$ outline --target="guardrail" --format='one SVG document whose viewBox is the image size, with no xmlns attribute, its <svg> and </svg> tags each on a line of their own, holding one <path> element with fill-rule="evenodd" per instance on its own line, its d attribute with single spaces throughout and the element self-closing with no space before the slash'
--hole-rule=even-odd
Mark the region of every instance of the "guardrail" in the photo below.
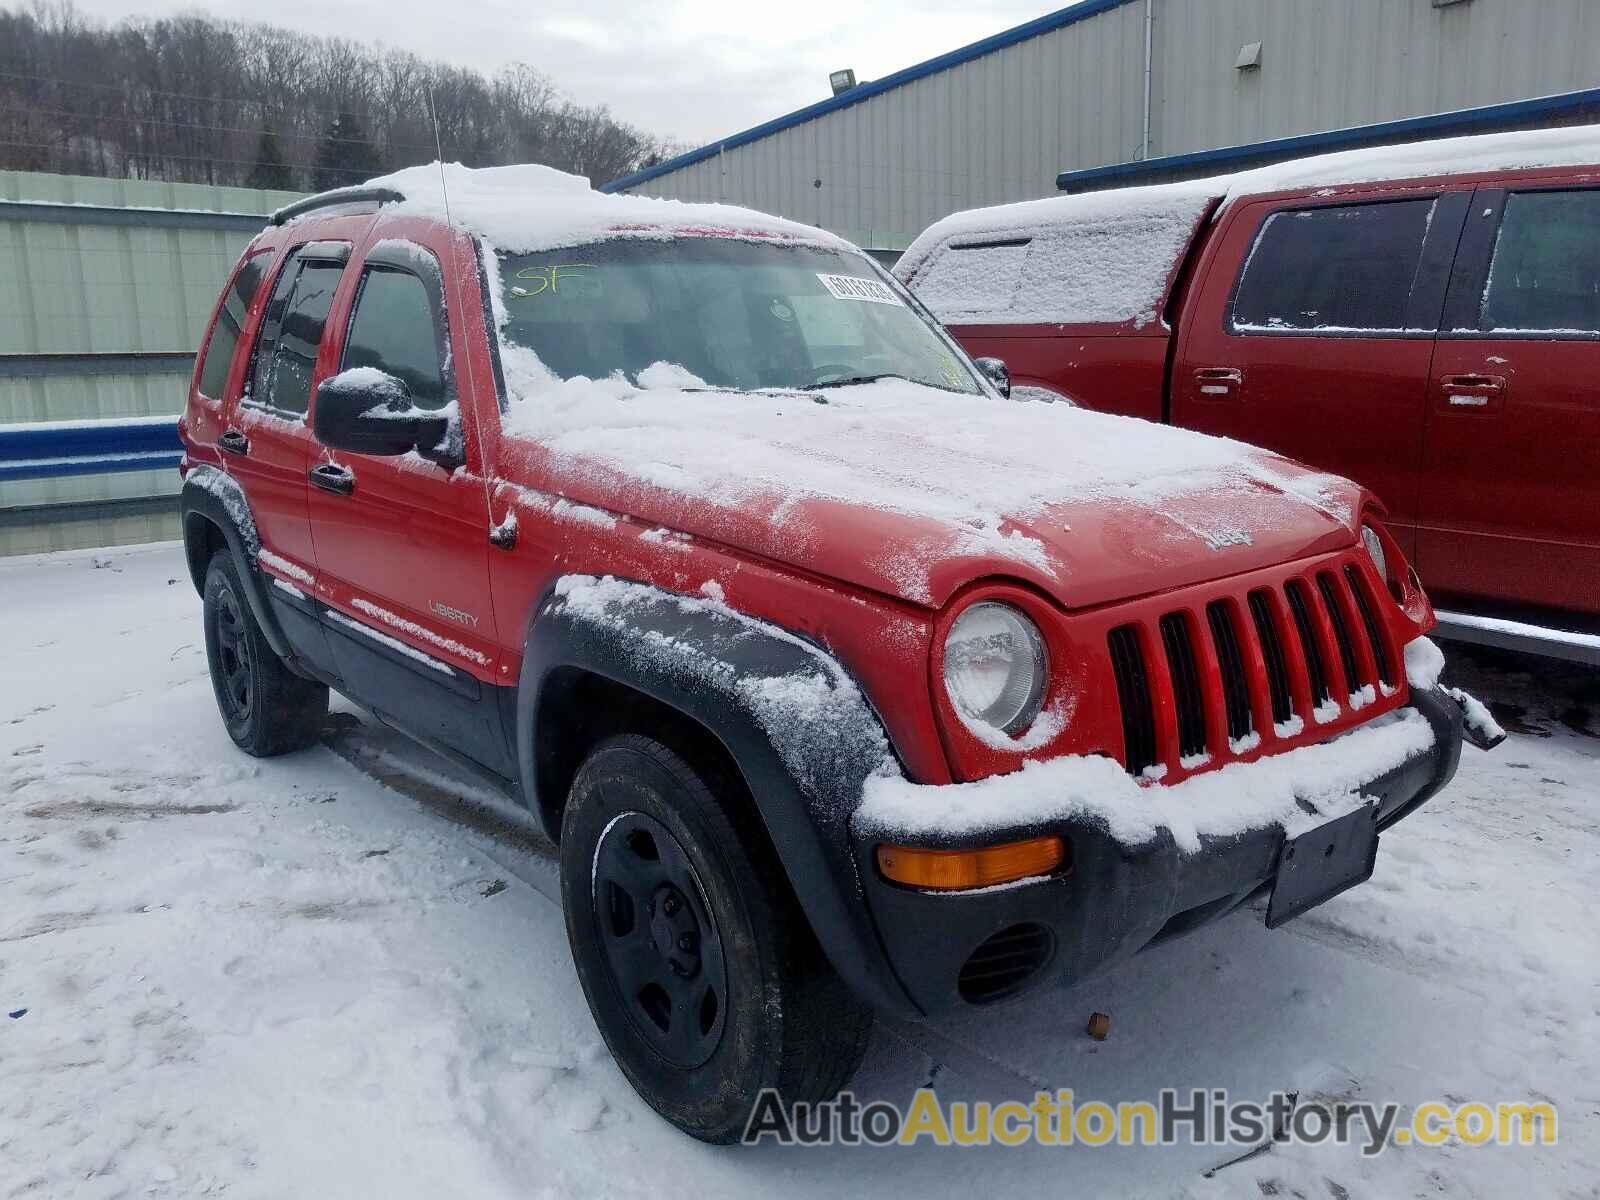
<svg viewBox="0 0 1600 1200">
<path fill-rule="evenodd" d="M 177 416 L 150 417 L 0 425 L 0 481 L 176 468 L 183 454 L 177 431 Z"/>
</svg>

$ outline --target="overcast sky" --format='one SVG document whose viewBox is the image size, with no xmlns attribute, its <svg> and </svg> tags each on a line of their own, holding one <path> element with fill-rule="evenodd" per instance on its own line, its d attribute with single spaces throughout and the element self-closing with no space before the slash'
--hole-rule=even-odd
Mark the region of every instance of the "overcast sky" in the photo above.
<svg viewBox="0 0 1600 1200">
<path fill-rule="evenodd" d="M 342 0 L 278 0 L 270 6 L 231 4 L 217 0 L 76 0 L 80 12 L 110 21 L 199 9 L 222 17 L 261 20 L 313 32 L 383 43 L 489 71 L 519 59 L 537 67 L 580 103 L 609 105 L 617 117 L 655 133 L 699 145 L 827 97 L 829 71 L 851 66 L 861 80 L 876 78 L 1063 6 L 1067 0 L 1000 0 L 981 6 L 958 0 L 803 0 L 778 4 L 756 0 Z"/>
</svg>

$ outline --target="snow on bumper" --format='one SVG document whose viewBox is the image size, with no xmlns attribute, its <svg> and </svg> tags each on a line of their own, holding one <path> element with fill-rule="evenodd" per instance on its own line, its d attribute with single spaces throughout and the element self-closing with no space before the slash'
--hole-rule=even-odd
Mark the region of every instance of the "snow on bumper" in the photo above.
<svg viewBox="0 0 1600 1200">
<path fill-rule="evenodd" d="M 1374 803 L 1380 832 L 1412 812 L 1449 781 L 1459 760 L 1464 716 L 1458 703 L 1441 689 L 1415 690 L 1406 707 L 1329 742 L 1192 777 L 1174 786 L 1138 784 L 1110 759 L 1069 758 L 1037 763 L 1011 775 L 956 785 L 921 787 L 888 776 L 870 779 L 852 823 L 858 878 L 897 977 L 919 1011 L 931 1013 L 992 1001 L 1046 984 L 1079 981 L 1162 939 L 1183 934 L 1231 912 L 1277 879 L 1285 841 Z M 940 848 L 970 848 L 1041 836 L 1060 836 L 1068 844 L 1068 866 L 1045 875 L 969 891 L 930 891 L 892 883 L 874 868 L 874 847 L 885 843 Z"/>
<path fill-rule="evenodd" d="M 1436 748 L 1437 728 L 1417 707 L 1389 713 L 1334 740 L 1243 763 L 1234 763 L 1171 786 L 1138 783 L 1110 757 L 1076 756 L 1028 763 L 1016 773 L 953 785 L 921 786 L 895 776 L 870 778 L 854 822 L 858 833 L 926 845 L 977 844 L 989 836 L 1019 829 L 1091 821 L 1102 825 L 1116 841 L 1131 847 L 1147 843 L 1167 833 L 1182 852 L 1199 852 L 1202 837 L 1226 837 L 1272 827 L 1292 835 L 1358 807 L 1369 783 Z"/>
</svg>

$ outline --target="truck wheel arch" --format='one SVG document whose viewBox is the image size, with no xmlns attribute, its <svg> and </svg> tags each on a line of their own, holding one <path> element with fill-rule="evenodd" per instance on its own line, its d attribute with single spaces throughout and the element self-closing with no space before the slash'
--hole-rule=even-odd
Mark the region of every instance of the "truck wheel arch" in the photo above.
<svg viewBox="0 0 1600 1200">
<path fill-rule="evenodd" d="M 274 654 L 292 665 L 296 657 L 270 605 L 265 582 L 257 562 L 260 542 L 244 492 L 236 480 L 206 463 L 193 467 L 185 479 L 180 496 L 180 516 L 187 567 L 198 593 L 203 595 L 207 565 L 213 554 L 225 551 L 233 555 L 248 606 Z"/>
<path fill-rule="evenodd" d="M 515 732 L 522 795 L 552 838 L 558 838 L 565 789 L 589 736 L 568 739 L 574 706 L 599 700 L 630 706 L 635 714 L 669 720 L 675 731 L 732 770 L 753 804 L 816 937 L 837 971 L 863 1000 L 877 1009 L 913 1015 L 917 1012 L 891 968 L 867 909 L 848 827 L 867 777 L 894 762 L 880 721 L 841 667 L 826 651 L 794 635 L 697 598 L 673 595 L 644 584 L 568 575 L 548 592 L 531 619 L 519 683 Z M 792 721 L 786 737 L 764 699 L 795 687 L 813 692 L 819 702 L 831 700 L 827 718 L 801 730 Z M 612 609 L 575 601 L 574 583 L 579 589 L 598 583 L 623 601 Z M 589 732 L 611 732 L 605 716 Z"/>
</svg>

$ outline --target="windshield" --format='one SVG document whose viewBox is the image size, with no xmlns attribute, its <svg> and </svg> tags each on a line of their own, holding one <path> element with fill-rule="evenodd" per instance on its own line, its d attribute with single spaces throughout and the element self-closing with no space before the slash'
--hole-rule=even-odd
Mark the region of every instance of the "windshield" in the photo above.
<svg viewBox="0 0 1600 1200">
<path fill-rule="evenodd" d="M 706 386 L 746 390 L 820 387 L 894 376 L 957 392 L 979 394 L 980 388 L 956 351 L 858 254 L 816 246 L 761 243 L 714 237 L 681 237 L 668 240 L 624 238 L 577 248 L 499 257 L 506 322 L 500 327 L 503 340 L 531 350 L 557 377 L 601 379 L 620 372 L 632 381 L 647 368 L 663 362 L 680 367 Z"/>
</svg>

